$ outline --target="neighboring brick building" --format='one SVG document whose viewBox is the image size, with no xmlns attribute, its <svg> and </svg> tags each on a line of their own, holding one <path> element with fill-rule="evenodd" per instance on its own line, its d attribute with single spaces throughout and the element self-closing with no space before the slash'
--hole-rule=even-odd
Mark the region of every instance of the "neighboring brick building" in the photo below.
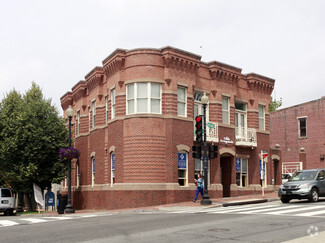
<svg viewBox="0 0 325 243">
<path fill-rule="evenodd" d="M 154 205 L 192 200 L 195 192 L 194 177 L 198 173 L 203 171 L 200 159 L 192 159 L 191 147 L 195 144 L 194 127 L 194 117 L 202 112 L 201 97 L 205 91 L 209 98 L 207 110 L 208 128 L 208 142 L 219 145 L 219 157 L 211 161 L 208 175 L 209 193 L 210 197 L 234 196 L 261 191 L 259 158 L 261 150 L 269 150 L 269 115 L 268 111 L 270 96 L 274 86 L 274 80 L 254 73 L 244 75 L 239 68 L 215 61 L 207 63 L 201 61 L 200 56 L 171 47 L 158 49 L 116 50 L 102 62 L 104 66 L 94 68 L 88 75 L 60 99 L 64 113 L 70 104 L 75 111 L 74 124 L 75 147 L 81 149 L 81 156 L 72 173 L 73 197 L 74 208 L 104 208 L 108 209 Z M 267 168 L 267 181 L 270 186 L 274 173 L 274 166 L 270 162 Z"/>
<path fill-rule="evenodd" d="M 270 118 L 270 147 L 275 147 L 275 145 L 279 146 L 279 150 L 281 151 L 281 161 L 285 166 L 289 166 L 291 162 L 302 162 L 303 169 L 321 168 L 325 168 L 325 96 L 320 99 L 297 105 L 276 111 L 271 113 Z"/>
</svg>

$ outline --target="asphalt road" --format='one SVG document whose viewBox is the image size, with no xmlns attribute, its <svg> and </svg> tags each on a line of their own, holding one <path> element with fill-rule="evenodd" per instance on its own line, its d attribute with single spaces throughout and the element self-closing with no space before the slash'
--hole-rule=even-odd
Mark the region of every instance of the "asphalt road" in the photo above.
<svg viewBox="0 0 325 243">
<path fill-rule="evenodd" d="M 230 207 L 221 207 L 208 209 L 196 208 L 184 208 L 180 209 L 170 208 L 163 211 L 137 211 L 116 213 L 104 212 L 106 213 L 64 215 L 60 217 L 26 216 L 0 216 L 0 242 L 106 242 L 215 242 L 281 242 L 303 237 L 315 241 L 316 235 L 325 230 L 325 201 L 314 203 L 303 201 L 294 201 L 289 204 L 283 204 L 278 201 L 259 204 Z"/>
</svg>

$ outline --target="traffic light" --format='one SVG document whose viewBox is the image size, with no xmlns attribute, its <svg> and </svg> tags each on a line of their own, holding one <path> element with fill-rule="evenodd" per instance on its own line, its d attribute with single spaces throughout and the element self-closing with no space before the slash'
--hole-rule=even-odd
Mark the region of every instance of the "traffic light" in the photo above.
<svg viewBox="0 0 325 243">
<path fill-rule="evenodd" d="M 209 159 L 213 159 L 218 157 L 218 146 L 216 145 L 209 145 Z"/>
<path fill-rule="evenodd" d="M 195 120 L 196 122 L 196 126 L 195 124 L 196 130 L 196 141 L 199 143 L 201 143 L 203 139 L 202 138 L 203 131 L 202 128 L 202 117 L 200 116 L 196 116 Z"/>
<path fill-rule="evenodd" d="M 192 157 L 192 158 L 201 159 L 201 146 L 199 145 L 197 146 L 192 146 L 192 152 L 193 150 Z"/>
</svg>

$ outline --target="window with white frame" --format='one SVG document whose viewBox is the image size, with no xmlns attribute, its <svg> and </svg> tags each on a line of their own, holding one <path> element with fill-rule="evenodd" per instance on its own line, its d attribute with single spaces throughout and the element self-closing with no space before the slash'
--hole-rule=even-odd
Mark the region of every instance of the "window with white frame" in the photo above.
<svg viewBox="0 0 325 243">
<path fill-rule="evenodd" d="M 77 179 L 76 177 L 77 181 L 76 179 L 77 184 L 76 182 L 77 186 L 78 188 L 80 184 L 79 177 L 80 179 L 80 173 L 79 168 L 80 170 L 79 165 L 79 161 L 77 161 L 77 169 L 76 167 Z"/>
<path fill-rule="evenodd" d="M 202 115 L 203 113 L 202 105 L 201 101 L 201 97 L 204 95 L 201 93 L 195 92 L 194 95 L 194 118 L 199 115 Z"/>
<path fill-rule="evenodd" d="M 108 124 L 109 116 L 109 99 L 107 95 L 105 98 L 105 107 L 106 105 L 105 113 L 105 117 L 106 119 L 105 118 L 106 124 Z"/>
<path fill-rule="evenodd" d="M 227 97 L 223 96 L 222 99 L 222 123 L 226 124 L 230 124 L 230 106 L 229 97 Z"/>
<path fill-rule="evenodd" d="M 92 165 L 92 188 L 95 184 L 95 157 L 94 155 L 91 159 Z"/>
<path fill-rule="evenodd" d="M 259 105 L 259 129 L 261 130 L 265 130 L 265 106 L 263 105 Z"/>
<path fill-rule="evenodd" d="M 89 115 L 88 113 L 89 123 L 89 132 L 91 129 L 91 111 L 90 107 L 88 107 L 88 111 Z"/>
<path fill-rule="evenodd" d="M 80 111 L 81 110 L 77 111 L 77 135 L 80 135 Z"/>
<path fill-rule="evenodd" d="M 115 153 L 111 153 L 111 186 L 113 186 L 115 182 Z"/>
<path fill-rule="evenodd" d="M 96 120 L 96 101 L 93 101 L 92 104 L 92 127 L 95 128 Z"/>
<path fill-rule="evenodd" d="M 178 182 L 180 186 L 188 186 L 188 153 L 184 151 L 180 151 L 178 154 Z"/>
<path fill-rule="evenodd" d="M 133 83 L 127 85 L 127 114 L 146 113 L 150 113 L 161 114 L 161 84 L 158 83 L 142 82 L 140 83 Z"/>
<path fill-rule="evenodd" d="M 307 137 L 307 118 L 305 117 L 300 117 L 302 118 L 298 118 L 298 124 L 299 138 L 303 138 Z"/>
<path fill-rule="evenodd" d="M 182 116 L 186 117 L 187 115 L 187 111 L 186 113 L 187 107 L 187 101 L 186 103 L 187 97 L 186 93 L 187 89 L 183 87 L 178 87 L 177 92 L 177 114 L 178 116 Z"/>
<path fill-rule="evenodd" d="M 235 105 L 235 123 L 236 135 L 236 139 L 240 139 L 248 137 L 247 136 L 247 107 L 246 103 L 238 102 L 236 100 Z"/>
<path fill-rule="evenodd" d="M 237 186 L 244 187 L 248 187 L 248 159 L 236 158 L 236 182 Z"/>
<path fill-rule="evenodd" d="M 115 89 L 112 89 L 111 92 L 111 117 L 112 119 L 115 118 Z"/>
</svg>

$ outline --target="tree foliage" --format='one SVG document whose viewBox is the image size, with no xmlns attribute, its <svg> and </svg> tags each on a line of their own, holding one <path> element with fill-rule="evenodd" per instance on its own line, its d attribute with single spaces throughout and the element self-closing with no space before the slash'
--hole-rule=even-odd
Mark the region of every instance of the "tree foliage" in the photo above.
<svg viewBox="0 0 325 243">
<path fill-rule="evenodd" d="M 51 101 L 44 98 L 40 87 L 33 82 L 31 87 L 22 97 L 17 91 L 13 90 L 1 101 L 0 108 L 0 173 L 2 173 L 2 180 L 9 181 L 11 186 L 17 191 L 22 192 L 31 192 L 33 183 L 37 184 L 43 189 L 50 187 L 51 183 L 59 182 L 65 177 L 66 165 L 63 161 L 59 159 L 58 153 L 61 147 L 67 147 L 67 140 L 68 136 L 66 127 L 64 125 L 64 120 L 58 116 L 58 112 L 55 107 L 51 105 Z"/>
<path fill-rule="evenodd" d="M 282 106 L 282 98 L 279 99 L 281 100 L 275 100 L 274 98 L 274 101 L 271 95 L 271 99 L 269 109 L 270 112 L 275 111 L 280 107 Z"/>
</svg>

